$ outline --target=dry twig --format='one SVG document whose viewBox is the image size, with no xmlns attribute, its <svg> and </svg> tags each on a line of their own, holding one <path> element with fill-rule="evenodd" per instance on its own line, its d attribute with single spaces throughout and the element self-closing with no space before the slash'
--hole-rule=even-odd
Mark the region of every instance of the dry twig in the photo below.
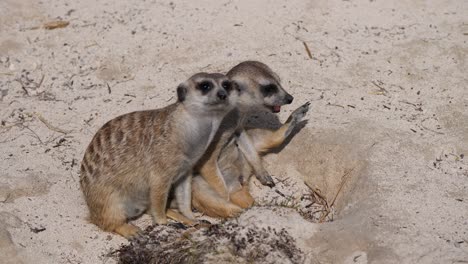
<svg viewBox="0 0 468 264">
<path fill-rule="evenodd" d="M 370 82 L 375 86 L 379 88 L 379 91 L 377 91 L 371 94 L 381 95 L 385 95 L 389 92 L 387 90 L 380 85 L 378 84 L 374 81 Z"/>
<path fill-rule="evenodd" d="M 43 117 L 38 113 L 33 113 L 30 115 L 37 117 L 42 123 L 46 125 L 47 128 L 53 131 L 58 132 L 63 134 L 67 134 L 73 132 L 70 130 L 65 130 L 52 125 Z"/>
<path fill-rule="evenodd" d="M 44 24 L 43 23 L 43 28 L 48 30 L 52 30 L 54 29 L 67 27 L 70 23 L 71 22 L 59 20 L 58 21 L 54 21 L 48 22 Z"/>
<path fill-rule="evenodd" d="M 43 28 L 47 30 L 51 30 L 61 28 L 67 27 L 70 23 L 69 21 L 57 20 L 58 21 L 53 21 L 47 22 L 41 25 L 42 26 L 38 26 L 27 28 L 24 29 L 28 30 L 34 30 L 38 29 Z"/>
<path fill-rule="evenodd" d="M 307 53 L 308 57 L 311 59 L 313 59 L 311 52 L 306 42 L 304 41 L 302 41 L 303 44 Z"/>
</svg>

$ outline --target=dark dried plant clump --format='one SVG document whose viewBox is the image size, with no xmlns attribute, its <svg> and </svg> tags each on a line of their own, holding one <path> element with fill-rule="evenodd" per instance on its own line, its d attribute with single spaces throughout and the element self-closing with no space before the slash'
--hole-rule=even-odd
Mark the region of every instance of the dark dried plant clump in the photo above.
<svg viewBox="0 0 468 264">
<path fill-rule="evenodd" d="M 307 221 L 315 223 L 321 223 L 333 221 L 335 213 L 334 203 L 336 198 L 329 203 L 327 199 L 318 188 L 314 188 L 305 182 L 305 186 L 300 180 L 289 178 L 281 180 L 277 180 L 275 190 L 276 191 L 268 193 L 258 201 L 258 206 L 273 207 L 281 207 L 294 209 Z"/>
<path fill-rule="evenodd" d="M 307 185 L 310 189 L 310 193 L 305 194 L 301 197 L 300 201 L 300 205 L 297 210 L 300 215 L 305 219 L 312 222 L 317 223 L 332 222 L 335 212 L 333 205 L 330 205 L 325 197 L 324 197 L 319 190 L 312 188 Z"/>
<path fill-rule="evenodd" d="M 304 263 L 304 253 L 298 249 L 294 240 L 285 229 L 279 230 L 272 228 L 243 227 L 233 222 L 226 222 L 222 224 L 211 225 L 210 227 L 198 230 L 192 229 L 185 229 L 171 225 L 150 227 L 140 236 L 113 253 L 121 264 L 134 264 L 147 263 L 151 264 L 166 263 L 172 264 L 187 263 Z"/>
</svg>

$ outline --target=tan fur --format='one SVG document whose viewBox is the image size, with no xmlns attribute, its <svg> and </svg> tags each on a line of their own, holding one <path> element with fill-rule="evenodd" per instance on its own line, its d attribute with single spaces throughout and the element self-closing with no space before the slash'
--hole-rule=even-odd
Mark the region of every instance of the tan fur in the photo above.
<svg viewBox="0 0 468 264">
<path fill-rule="evenodd" d="M 219 196 L 207 191 L 208 189 L 205 185 L 201 186 L 192 185 L 192 198 L 198 202 L 192 204 L 197 210 L 213 217 L 226 218 L 234 217 L 226 212 L 226 208 L 230 208 L 234 205 L 244 209 L 249 208 L 254 204 L 254 200 L 249 191 L 248 184 L 248 180 L 252 170 L 250 166 L 242 156 L 236 145 L 227 145 L 221 154 L 219 160 L 223 160 L 223 157 L 229 156 L 229 152 L 236 152 L 240 155 L 236 158 L 229 157 L 224 163 L 231 164 L 236 167 L 236 170 L 241 171 L 241 175 L 246 175 L 242 182 L 239 181 L 234 187 L 232 183 L 228 188 L 231 187 L 231 192 L 227 191 L 229 198 L 221 200 Z M 290 122 L 291 118 L 277 130 L 257 129 L 252 129 L 246 131 L 254 144 L 255 148 L 259 154 L 263 154 L 281 145 L 288 136 L 285 132 L 294 128 L 296 122 Z M 303 113 L 305 104 L 293 112 L 292 116 Z M 221 169 L 224 177 L 229 175 L 232 170 Z M 217 177 L 217 174 L 202 177 L 204 179 Z M 212 200 L 217 200 L 214 205 Z"/>
<path fill-rule="evenodd" d="M 227 75 L 240 86 L 240 94 L 237 108 L 226 116 L 221 125 L 217 135 L 209 150 L 204 156 L 199 164 L 198 171 L 201 175 L 194 178 L 197 182 L 192 184 L 192 190 L 193 206 L 199 211 L 211 216 L 226 218 L 238 215 L 238 208 L 248 208 L 252 206 L 254 201 L 248 190 L 248 179 L 253 172 L 264 185 L 269 177 L 262 164 L 259 154 L 281 145 L 303 116 L 298 116 L 298 112 L 276 131 L 261 129 L 249 131 L 245 131 L 243 121 L 252 107 L 266 106 L 268 109 L 275 105 L 291 104 L 292 98 L 281 86 L 279 78 L 269 67 L 262 63 L 258 62 L 247 61 L 239 64 L 229 71 Z M 267 96 L 262 92 L 262 85 L 273 84 L 277 87 L 277 93 Z M 236 213 L 232 214 L 232 208 L 236 208 Z"/>
<path fill-rule="evenodd" d="M 227 218 L 234 217 L 238 215 L 242 212 L 242 208 L 229 202 L 218 195 L 208 184 L 202 177 L 194 177 L 192 185 L 192 205 L 200 211 L 209 216 L 214 217 L 223 218 Z"/>
<path fill-rule="evenodd" d="M 266 153 L 271 150 L 278 147 L 283 143 L 286 138 L 285 136 L 288 129 L 290 129 L 290 123 L 286 123 L 286 124 L 282 126 L 278 129 L 274 131 L 263 129 L 252 129 L 247 131 L 252 140 L 254 144 L 256 150 L 260 153 Z"/>
<path fill-rule="evenodd" d="M 235 204 L 244 209 L 249 208 L 255 203 L 254 199 L 251 195 L 249 191 L 248 186 L 243 186 L 243 188 L 235 192 L 230 193 L 230 199 L 233 204 Z"/>
<path fill-rule="evenodd" d="M 189 222 L 191 217 L 191 175 L 193 167 L 206 150 L 224 116 L 233 106 L 232 100 L 225 88 L 229 81 L 225 75 L 200 73 L 193 76 L 178 87 L 178 102 L 160 109 L 129 113 L 113 119 L 99 129 L 86 150 L 81 166 L 80 182 L 90 213 L 90 221 L 104 230 L 115 232 L 128 238 L 140 232 L 138 228 L 126 223 L 129 219 L 137 217 L 147 210 L 152 216 L 155 223 L 162 224 L 166 223 L 166 206 L 171 185 L 175 190 L 177 203 L 187 210 L 181 210 L 186 220 L 170 211 L 168 215 Z M 208 82 L 211 88 L 207 93 L 202 92 L 201 86 Z"/>
<path fill-rule="evenodd" d="M 168 209 L 166 212 L 167 217 L 178 222 L 183 223 L 181 224 L 192 226 L 196 224 L 196 221 L 193 220 L 188 218 L 176 211 L 172 209 Z"/>
</svg>

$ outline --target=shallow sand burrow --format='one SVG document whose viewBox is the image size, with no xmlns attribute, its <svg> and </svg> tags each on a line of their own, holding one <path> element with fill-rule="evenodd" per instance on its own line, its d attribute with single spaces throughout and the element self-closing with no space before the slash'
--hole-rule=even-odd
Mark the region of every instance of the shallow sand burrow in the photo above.
<svg viewBox="0 0 468 264">
<path fill-rule="evenodd" d="M 376 142 L 367 141 L 352 133 L 339 131 L 315 130 L 306 128 L 298 132 L 283 148 L 278 150 L 276 154 L 266 156 L 265 161 L 269 171 L 277 181 L 277 186 L 285 196 L 292 195 L 298 196 L 314 192 L 324 198 L 328 206 L 332 208 L 334 214 L 339 216 L 341 211 L 350 203 L 356 202 L 362 192 L 357 184 L 360 177 L 366 173 L 368 151 Z M 259 185 L 254 181 L 252 185 L 252 192 L 261 205 L 279 195 L 278 191 L 269 189 Z M 328 222 L 334 218 L 327 218 Z"/>
</svg>

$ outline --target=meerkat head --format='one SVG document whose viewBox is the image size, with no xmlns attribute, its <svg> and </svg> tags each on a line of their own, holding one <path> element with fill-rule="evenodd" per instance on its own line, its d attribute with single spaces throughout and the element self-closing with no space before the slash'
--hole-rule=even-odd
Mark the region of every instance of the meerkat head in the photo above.
<svg viewBox="0 0 468 264">
<path fill-rule="evenodd" d="M 232 81 L 225 75 L 218 73 L 197 73 L 191 77 L 186 81 L 178 86 L 177 91 L 178 101 L 186 106 L 189 111 L 200 113 L 226 113 L 232 109 L 235 106 L 238 93 L 234 88 Z"/>
<path fill-rule="evenodd" d="M 292 103 L 294 97 L 287 93 L 281 85 L 279 76 L 275 73 L 265 64 L 257 61 L 245 61 L 232 68 L 226 75 L 232 80 L 239 91 L 238 103 L 239 107 L 254 107 L 263 106 L 275 113 L 280 112 L 282 104 L 283 105 Z"/>
</svg>

